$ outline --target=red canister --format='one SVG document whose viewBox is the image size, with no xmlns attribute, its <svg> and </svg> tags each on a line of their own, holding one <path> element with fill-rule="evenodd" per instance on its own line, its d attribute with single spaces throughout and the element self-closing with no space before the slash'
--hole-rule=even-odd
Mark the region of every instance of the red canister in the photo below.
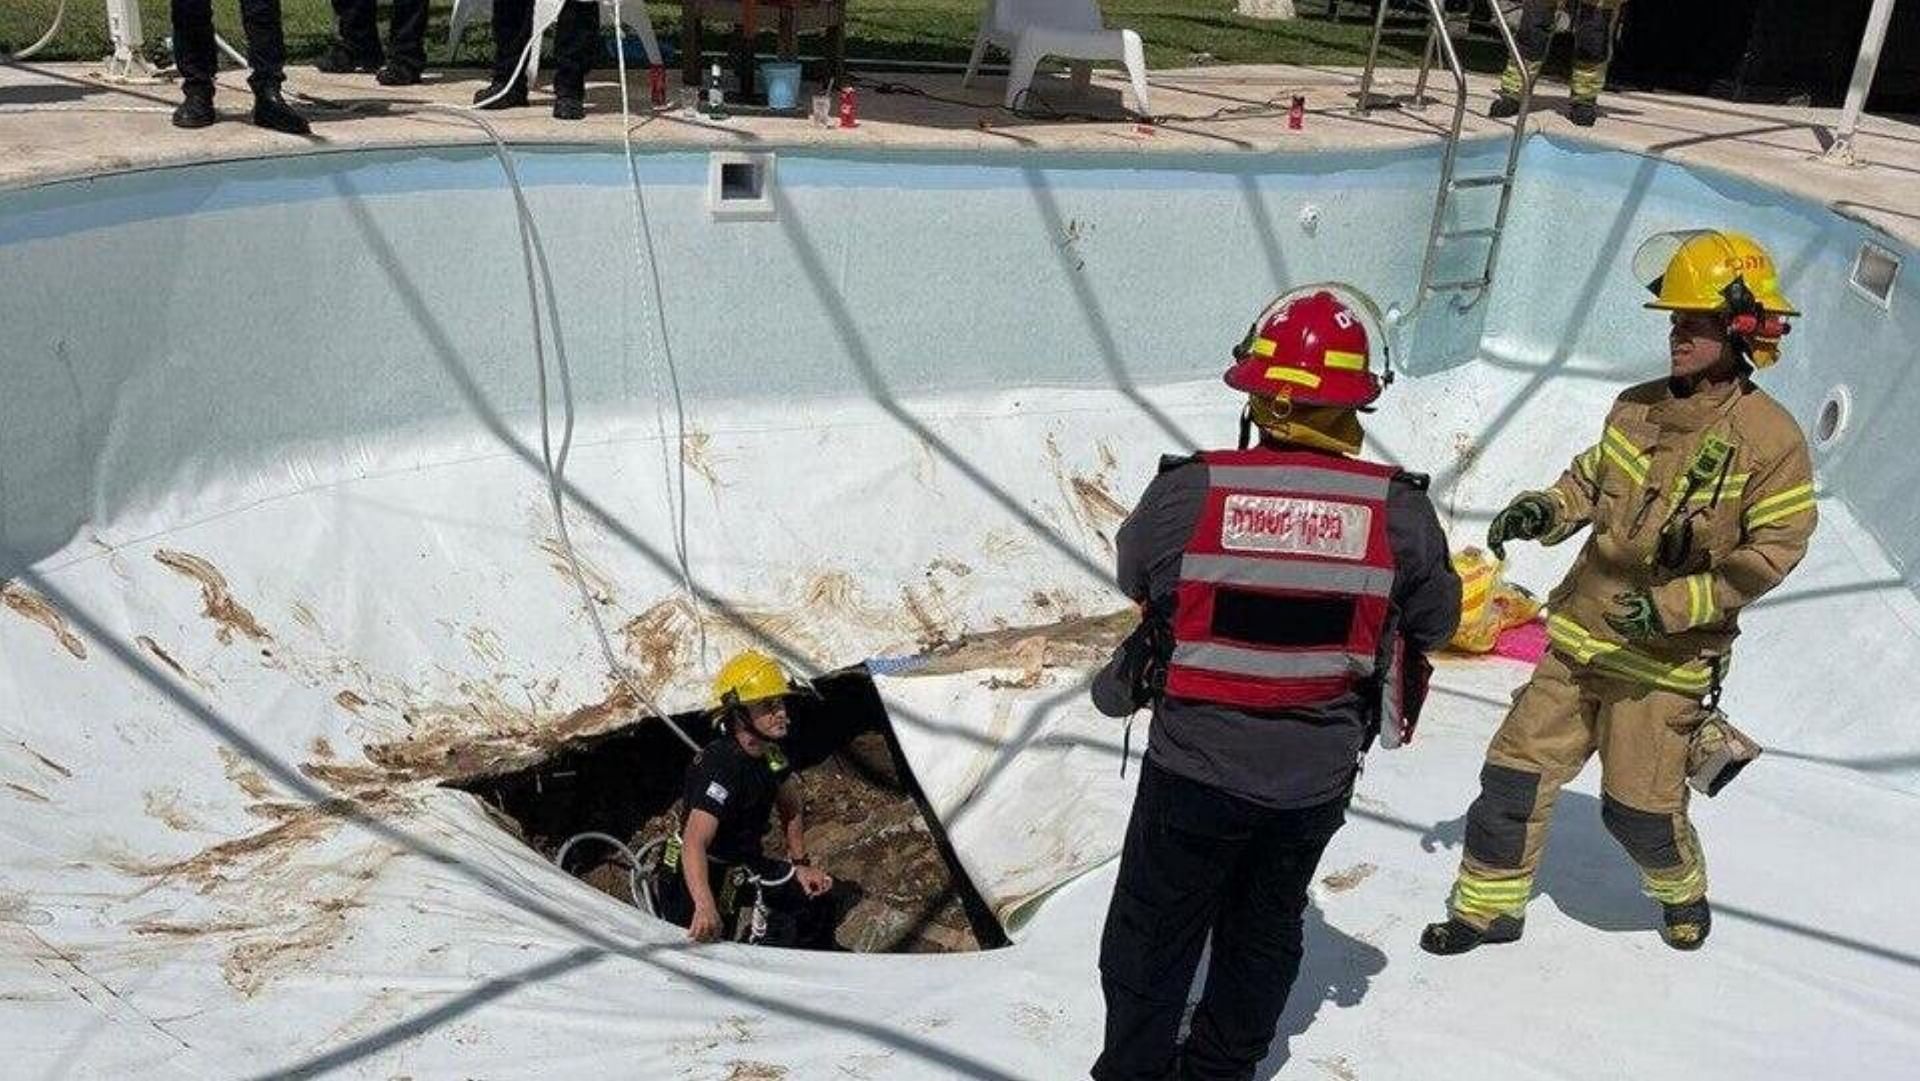
<svg viewBox="0 0 1920 1081">
<path fill-rule="evenodd" d="M 838 115 L 840 128 L 853 128 L 857 126 L 857 104 L 855 91 L 853 87 L 847 86 L 841 89 L 839 98 Z"/>
</svg>

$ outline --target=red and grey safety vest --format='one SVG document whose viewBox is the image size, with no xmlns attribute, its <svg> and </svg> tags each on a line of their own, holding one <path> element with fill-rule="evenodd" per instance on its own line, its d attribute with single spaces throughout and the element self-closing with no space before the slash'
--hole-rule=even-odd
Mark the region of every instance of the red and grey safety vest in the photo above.
<svg viewBox="0 0 1920 1081">
<path fill-rule="evenodd" d="M 1326 704 L 1373 679 L 1382 660 L 1395 568 L 1387 530 L 1387 500 L 1394 467 L 1322 454 L 1259 448 L 1202 454 L 1208 473 L 1207 504 L 1182 554 L 1173 619 L 1174 644 L 1165 682 L 1168 695 L 1258 710 L 1272 710 Z M 1389 678 L 1386 698 L 1398 699 L 1398 678 Z M 1396 701 L 1386 701 L 1383 712 L 1397 714 Z M 1384 727 L 1398 729 L 1394 715 Z"/>
</svg>

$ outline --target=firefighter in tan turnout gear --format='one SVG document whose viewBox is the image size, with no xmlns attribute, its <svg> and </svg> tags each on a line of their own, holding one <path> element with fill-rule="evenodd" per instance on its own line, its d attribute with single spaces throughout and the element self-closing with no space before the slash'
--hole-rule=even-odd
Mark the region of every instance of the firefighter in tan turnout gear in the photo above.
<svg viewBox="0 0 1920 1081">
<path fill-rule="evenodd" d="M 1781 293 L 1774 264 L 1762 247 L 1739 233 L 1702 231 L 1658 235 L 1640 247 L 1633 270 L 1657 297 L 1648 307 L 1670 312 L 1671 375 L 1627 390 L 1615 402 L 1596 441 L 1548 490 L 1522 493 L 1493 521 L 1488 538 L 1497 556 L 1516 538 L 1556 544 L 1588 527 L 1589 537 L 1572 568 L 1548 599 L 1551 650 L 1522 689 L 1489 747 L 1478 796 L 1468 811 L 1463 857 L 1445 921 L 1428 926 L 1420 942 L 1429 953 L 1450 954 L 1518 938 L 1557 793 L 1597 751 L 1602 763 L 1603 823 L 1639 866 L 1645 892 L 1664 907 L 1663 939 L 1677 949 L 1697 949 L 1709 935 L 1708 879 L 1701 846 L 1687 815 L 1689 774 L 1708 793 L 1727 778 L 1726 737 L 1748 750 L 1732 757 L 1734 770 L 1755 752 L 1714 710 L 1741 609 L 1779 584 L 1803 557 L 1817 513 L 1807 444 L 1794 419 L 1749 377 L 1777 360 L 1787 317 L 1798 314 Z M 1724 775 L 1709 785 L 1700 778 L 1703 757 Z"/>
</svg>

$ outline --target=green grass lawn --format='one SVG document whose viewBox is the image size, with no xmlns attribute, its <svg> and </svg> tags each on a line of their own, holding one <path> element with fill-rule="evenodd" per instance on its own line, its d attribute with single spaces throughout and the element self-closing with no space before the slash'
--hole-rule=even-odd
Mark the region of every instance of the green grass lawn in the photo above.
<svg viewBox="0 0 1920 1081">
<path fill-rule="evenodd" d="M 1293 21 L 1263 22 L 1235 16 L 1233 0 L 1103 0 L 1109 23 L 1135 28 L 1144 38 L 1151 67 L 1177 67 L 1209 62 L 1353 65 L 1362 64 L 1370 30 L 1367 4 L 1348 0 L 1338 21 L 1324 14 L 1323 0 L 1300 0 L 1307 16 Z M 853 57 L 962 62 L 966 61 L 982 0 L 850 0 L 849 53 Z M 71 0 L 60 34 L 36 60 L 93 60 L 108 52 L 103 0 Z M 333 19 L 328 0 L 283 0 L 290 58 L 297 63 L 319 52 L 331 37 Z M 0 5 L 0 53 L 23 47 L 38 38 L 50 21 L 58 0 L 5 0 Z M 485 23 L 470 29 L 457 58 L 451 57 L 445 37 L 450 4 L 436 1 L 428 41 L 430 62 L 475 64 L 490 55 L 491 39 Z M 1382 55 L 1385 64 L 1414 64 L 1423 39 L 1424 27 L 1412 14 L 1395 17 Z M 167 0 L 141 0 L 145 35 L 156 51 L 169 26 Z M 215 0 L 216 23 L 225 37 L 239 46 L 241 38 L 236 0 Z M 664 40 L 676 34 L 679 4 L 648 4 L 653 24 Z M 1473 41 L 1465 51 L 1473 67 L 1495 69 L 1498 59 L 1492 42 Z"/>
</svg>

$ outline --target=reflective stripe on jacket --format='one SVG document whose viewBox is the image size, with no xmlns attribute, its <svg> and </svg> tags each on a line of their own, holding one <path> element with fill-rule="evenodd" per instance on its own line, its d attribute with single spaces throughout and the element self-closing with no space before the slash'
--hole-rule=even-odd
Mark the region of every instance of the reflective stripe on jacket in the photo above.
<svg viewBox="0 0 1920 1081">
<path fill-rule="evenodd" d="M 1576 456 L 1560 479 L 1544 493 L 1556 507 L 1555 523 L 1543 542 L 1553 545 L 1590 526 L 1591 533 L 1570 571 L 1548 599 L 1550 641 L 1562 658 L 1623 678 L 1689 695 L 1706 694 L 1738 635 L 1738 611 L 1779 584 L 1803 557 L 1818 518 L 1809 452 L 1799 425 L 1774 399 L 1745 379 L 1676 398 L 1665 379 L 1630 388 L 1617 399 L 1594 445 Z M 1637 589 L 1651 593 L 1663 633 L 1629 645 L 1605 620 L 1617 594 Z"/>
<path fill-rule="evenodd" d="M 1166 686 L 1169 695 L 1259 710 L 1315 705 L 1338 698 L 1375 673 L 1396 569 L 1387 534 L 1387 496 L 1396 468 L 1316 453 L 1259 448 L 1204 454 L 1208 488 L 1205 507 L 1181 556 L 1173 621 L 1174 645 Z"/>
</svg>

